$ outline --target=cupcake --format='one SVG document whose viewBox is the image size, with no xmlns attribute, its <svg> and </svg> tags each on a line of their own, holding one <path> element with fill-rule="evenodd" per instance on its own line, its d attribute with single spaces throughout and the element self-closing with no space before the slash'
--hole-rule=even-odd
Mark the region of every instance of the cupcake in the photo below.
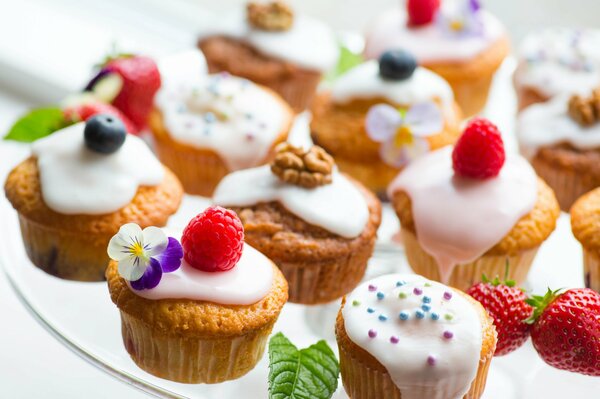
<svg viewBox="0 0 600 399">
<path fill-rule="evenodd" d="M 355 67 L 336 80 L 330 90 L 319 93 L 312 107 L 311 133 L 313 141 L 334 156 L 341 171 L 350 175 L 378 194 L 384 194 L 387 186 L 397 174 L 399 170 L 412 160 L 432 149 L 453 143 L 459 135 L 460 112 L 454 101 L 452 91 L 447 83 L 438 75 L 417 65 L 413 55 L 401 50 L 385 52 L 379 61 L 372 60 Z"/>
<path fill-rule="evenodd" d="M 600 185 L 600 171 L 598 167 L 600 144 L 600 88 L 583 95 L 560 95 L 547 102 L 533 105 L 521 112 L 518 118 L 518 138 L 521 151 L 531 162 L 536 171 L 554 190 L 562 210 L 568 211 L 577 198 Z"/>
<path fill-rule="evenodd" d="M 445 399 L 452 398 L 476 399 L 481 397 L 485 388 L 487 374 L 496 346 L 496 332 L 492 322 L 481 304 L 466 294 L 416 275 L 389 274 L 363 283 L 344 299 L 336 320 L 336 337 L 339 349 L 341 374 L 344 387 L 349 396 L 354 399 L 381 398 L 391 399 L 410 398 Z"/>
<path fill-rule="evenodd" d="M 111 298 L 120 311 L 123 342 L 132 359 L 140 368 L 158 377 L 184 383 L 217 383 L 238 378 L 250 371 L 262 357 L 269 334 L 287 298 L 287 282 L 270 260 L 243 241 L 243 227 L 234 212 L 213 206 L 193 219 L 183 232 L 181 242 L 155 227 L 141 228 L 135 224 L 124 224 L 109 243 L 108 252 L 113 260 L 108 267 L 106 273 Z"/>
<path fill-rule="evenodd" d="M 293 113 L 287 104 L 271 90 L 252 83 L 246 79 L 234 77 L 225 73 L 200 78 L 194 77 L 187 81 L 182 80 L 173 85 L 165 84 L 156 96 L 155 107 L 150 116 L 149 124 L 156 143 L 156 150 L 161 161 L 175 172 L 181 181 L 186 192 L 209 197 L 220 180 L 230 172 L 267 163 L 276 144 L 286 139 L 293 120 Z"/>
<path fill-rule="evenodd" d="M 573 233 L 576 238 L 581 244 L 583 248 L 584 270 L 584 276 L 585 286 L 594 290 L 600 293 L 600 243 L 599 239 L 600 235 L 600 189 L 596 189 L 586 194 L 576 201 L 571 209 L 571 225 Z"/>
<path fill-rule="evenodd" d="M 525 38 L 518 51 L 518 64 L 514 77 L 514 83 L 517 93 L 519 111 L 532 104 L 544 102 L 557 95 L 572 94 L 583 94 L 600 85 L 600 53 L 596 50 L 600 42 L 600 30 L 586 29 L 549 28 L 532 33 Z"/>
<path fill-rule="evenodd" d="M 124 222 L 135 222 L 142 226 L 165 225 L 168 219 L 178 208 L 183 194 L 181 186 L 176 177 L 156 159 L 144 142 L 135 136 L 126 134 L 124 125 L 114 116 L 99 114 L 81 123 L 67 127 L 33 143 L 32 156 L 15 167 L 10 173 L 5 183 L 6 196 L 18 213 L 25 249 L 31 261 L 38 267 L 48 273 L 60 278 L 83 281 L 102 281 L 109 259 L 106 253 L 106 244 Z"/>
<path fill-rule="evenodd" d="M 271 1 L 263 3 L 251 1 L 247 3 L 246 13 L 238 12 L 219 20 L 219 24 L 203 32 L 199 41 L 199 47 L 205 55 L 210 73 L 226 71 L 234 75 L 246 78 L 257 83 L 268 87 L 280 94 L 297 113 L 308 107 L 324 73 L 332 69 L 336 65 L 339 54 L 337 42 L 331 29 L 321 22 L 307 16 L 295 14 L 283 1 Z"/>
<path fill-rule="evenodd" d="M 379 57 L 387 50 L 393 48 L 403 48 L 413 53 L 421 65 L 437 73 L 448 81 L 463 112 L 468 116 L 479 113 L 486 104 L 488 93 L 493 76 L 509 52 L 509 40 L 504 28 L 494 16 L 481 8 L 478 0 L 444 0 L 440 8 L 440 1 L 408 0 L 406 11 L 399 7 L 386 11 L 372 23 L 366 34 L 365 56 L 370 59 Z"/>
<path fill-rule="evenodd" d="M 474 119 L 468 125 L 454 148 L 448 146 L 422 157 L 403 170 L 389 187 L 389 195 L 402 227 L 401 233 L 408 262 L 416 273 L 463 290 L 481 280 L 482 273 L 488 276 L 504 275 L 508 265 L 508 278 L 520 284 L 524 281 L 539 247 L 554 229 L 560 212 L 554 193 L 536 174 L 530 164 L 518 154 L 505 155 L 502 139 L 496 127 L 485 119 Z"/>
<path fill-rule="evenodd" d="M 235 172 L 225 177 L 215 191 L 214 202 L 237 212 L 245 228 L 246 241 L 269 258 L 279 267 L 290 285 L 290 302 L 308 304 L 325 303 L 339 298 L 354 288 L 362 278 L 376 241 L 376 232 L 381 220 L 381 206 L 376 197 L 360 184 L 337 171 L 330 156 L 317 146 L 307 150 L 284 143 L 278 147 L 276 157 L 271 165 Z"/>
</svg>

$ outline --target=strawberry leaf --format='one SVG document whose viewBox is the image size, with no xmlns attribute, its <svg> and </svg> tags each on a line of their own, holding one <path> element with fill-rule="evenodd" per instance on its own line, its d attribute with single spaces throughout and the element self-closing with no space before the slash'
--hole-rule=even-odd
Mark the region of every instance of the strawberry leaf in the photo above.
<svg viewBox="0 0 600 399">
<path fill-rule="evenodd" d="M 60 129 L 67 126 L 71 123 L 65 119 L 63 112 L 59 107 L 49 107 L 35 109 L 18 119 L 4 138 L 6 140 L 11 140 L 23 142 L 31 142 L 47 136 Z"/>
<path fill-rule="evenodd" d="M 361 64 L 364 60 L 363 56 L 359 53 L 354 53 L 347 47 L 343 45 L 340 45 L 339 57 L 338 62 L 335 68 L 326 76 L 325 80 L 329 82 L 333 81 L 351 69 Z"/>
<path fill-rule="evenodd" d="M 533 295 L 525 301 L 528 304 L 534 308 L 532 315 L 527 319 L 523 321 L 528 324 L 534 324 L 544 311 L 547 306 L 553 301 L 554 301 L 559 294 L 559 292 L 563 290 L 562 288 L 554 291 L 548 288 L 544 296 L 538 295 Z"/>
</svg>

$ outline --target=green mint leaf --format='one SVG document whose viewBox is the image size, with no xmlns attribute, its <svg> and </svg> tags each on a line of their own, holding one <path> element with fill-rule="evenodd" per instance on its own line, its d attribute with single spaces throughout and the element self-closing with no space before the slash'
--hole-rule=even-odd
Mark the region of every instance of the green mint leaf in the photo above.
<svg viewBox="0 0 600 399">
<path fill-rule="evenodd" d="M 269 340 L 269 399 L 330 399 L 337 389 L 339 372 L 339 364 L 333 352 L 326 342 L 322 340 L 307 348 L 298 350 L 282 333 L 278 333 Z"/>
<path fill-rule="evenodd" d="M 24 142 L 31 142 L 49 135 L 58 130 L 70 124 L 65 119 L 63 112 L 60 108 L 53 107 L 35 109 L 18 119 L 4 138 L 6 140 L 12 140 Z"/>
<path fill-rule="evenodd" d="M 337 65 L 332 71 L 328 73 L 325 79 L 326 81 L 331 82 L 338 78 L 346 72 L 364 62 L 364 58 L 361 54 L 353 52 L 344 45 L 340 45 L 340 54 Z"/>
</svg>

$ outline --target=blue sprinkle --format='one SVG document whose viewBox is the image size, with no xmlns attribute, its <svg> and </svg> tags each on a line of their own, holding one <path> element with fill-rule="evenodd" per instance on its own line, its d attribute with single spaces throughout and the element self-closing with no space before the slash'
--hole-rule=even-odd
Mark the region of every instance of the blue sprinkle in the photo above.
<svg viewBox="0 0 600 399">
<path fill-rule="evenodd" d="M 404 281 L 397 281 L 396 283 L 396 287 L 400 287 L 406 284 L 406 282 Z"/>
<path fill-rule="evenodd" d="M 408 312 L 402 311 L 401 313 L 400 311 L 399 318 L 402 320 L 407 320 L 409 319 L 409 315 Z"/>
<path fill-rule="evenodd" d="M 415 315 L 417 319 L 423 319 L 425 317 L 425 313 L 420 309 L 418 309 L 415 311 Z"/>
<path fill-rule="evenodd" d="M 370 307 L 368 307 L 367 310 L 368 313 L 374 313 L 375 311 L 375 309 Z"/>
<path fill-rule="evenodd" d="M 212 112 L 206 112 L 204 115 L 204 120 L 208 123 L 213 123 L 216 119 L 216 117 L 214 113 Z"/>
<path fill-rule="evenodd" d="M 210 135 L 210 128 L 206 127 L 203 132 L 205 136 L 206 135 Z"/>
<path fill-rule="evenodd" d="M 388 320 L 387 319 L 387 316 L 386 316 L 382 314 L 378 316 L 378 319 L 383 322 L 384 321 Z"/>
<path fill-rule="evenodd" d="M 424 296 L 422 300 L 423 303 L 430 303 L 431 301 L 431 297 L 427 296 Z"/>
<path fill-rule="evenodd" d="M 423 304 L 421 307 L 422 310 L 426 312 L 429 312 L 431 310 L 431 306 L 427 304 Z"/>
<path fill-rule="evenodd" d="M 381 300 L 384 299 L 385 296 L 384 293 L 380 292 L 377 292 L 376 297 L 377 295 L 377 299 Z"/>
<path fill-rule="evenodd" d="M 438 313 L 434 312 L 432 312 L 430 316 L 432 320 L 439 320 L 439 316 L 440 317 Z"/>
</svg>

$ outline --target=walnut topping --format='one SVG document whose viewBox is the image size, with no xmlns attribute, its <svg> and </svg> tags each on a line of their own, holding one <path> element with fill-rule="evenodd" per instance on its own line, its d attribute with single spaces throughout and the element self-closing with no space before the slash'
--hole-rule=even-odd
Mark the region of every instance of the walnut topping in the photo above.
<svg viewBox="0 0 600 399">
<path fill-rule="evenodd" d="M 277 0 L 264 3 L 256 2 L 252 1 L 247 4 L 247 17 L 250 25 L 257 29 L 268 31 L 284 31 L 290 29 L 293 23 L 293 13 L 290 7 L 282 1 Z"/>
<path fill-rule="evenodd" d="M 307 188 L 313 188 L 322 185 L 331 183 L 332 179 L 331 175 L 334 165 L 334 160 L 324 149 L 318 146 L 314 146 L 307 150 L 292 145 L 288 143 L 281 143 L 276 148 L 276 153 L 275 158 L 271 165 L 272 172 L 285 182 L 301 186 Z"/>
<path fill-rule="evenodd" d="M 568 105 L 568 112 L 571 118 L 583 126 L 589 126 L 599 121 L 600 121 L 600 88 L 593 91 L 590 97 L 583 97 L 579 95 L 573 95 L 570 99 Z"/>
</svg>

